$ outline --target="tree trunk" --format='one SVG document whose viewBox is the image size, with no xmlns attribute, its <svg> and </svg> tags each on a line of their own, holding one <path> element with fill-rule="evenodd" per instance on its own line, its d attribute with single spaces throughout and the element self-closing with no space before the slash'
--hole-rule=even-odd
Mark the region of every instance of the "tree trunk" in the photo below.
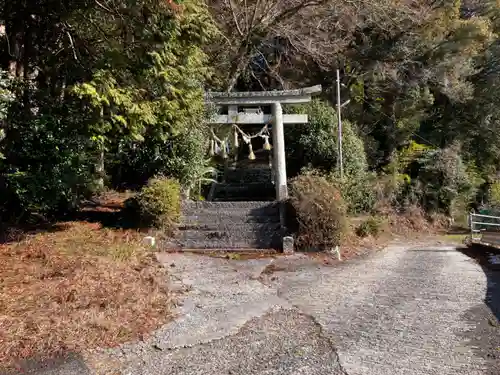
<svg viewBox="0 0 500 375">
<path fill-rule="evenodd" d="M 101 150 L 100 151 L 98 160 L 96 164 L 96 170 L 98 177 L 96 182 L 99 189 L 102 190 L 104 189 L 104 183 L 105 163 L 105 159 L 104 146 L 101 146 Z"/>
<path fill-rule="evenodd" d="M 104 141 L 101 139 L 99 143 L 99 153 L 97 162 L 95 168 L 98 177 L 96 182 L 99 189 L 104 189 L 104 184 L 105 162 L 105 150 Z M 99 116 L 100 121 L 104 121 L 104 108 L 101 107 L 100 111 L 99 112 L 100 118 Z"/>
<path fill-rule="evenodd" d="M 21 59 L 22 51 L 23 48 L 22 45 L 23 34 L 18 25 L 14 25 L 15 21 L 13 19 L 6 28 L 6 32 L 8 37 L 9 54 L 8 73 L 9 77 L 13 78 L 22 77 L 23 75 L 23 67 Z"/>
</svg>

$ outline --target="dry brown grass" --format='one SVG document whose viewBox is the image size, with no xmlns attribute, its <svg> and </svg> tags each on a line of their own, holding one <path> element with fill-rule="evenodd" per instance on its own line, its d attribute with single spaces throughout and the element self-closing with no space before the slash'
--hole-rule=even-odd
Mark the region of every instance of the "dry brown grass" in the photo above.
<svg viewBox="0 0 500 375">
<path fill-rule="evenodd" d="M 448 222 L 447 218 L 435 215 L 430 222 L 423 210 L 416 206 L 407 207 L 403 212 L 397 212 L 392 208 L 387 206 L 386 208 L 377 212 L 377 216 L 380 220 L 381 224 L 379 233 L 375 236 L 369 235 L 363 238 L 356 235 L 356 229 L 360 224 L 369 219 L 369 216 L 362 216 L 350 218 L 350 230 L 345 236 L 341 247 L 343 260 L 346 260 L 354 258 L 385 247 L 390 241 L 396 238 L 404 238 L 409 241 L 416 240 L 442 233 Z"/>
<path fill-rule="evenodd" d="M 16 361 L 33 357 L 44 358 L 67 352 L 79 352 L 85 349 L 106 346 L 113 346 L 129 340 L 140 338 L 169 319 L 170 300 L 166 286 L 166 276 L 164 270 L 141 244 L 139 235 L 135 232 L 101 228 L 100 224 L 80 222 L 67 223 L 58 231 L 41 233 L 29 236 L 20 241 L 0 246 L 0 363 L 12 366 Z"/>
<path fill-rule="evenodd" d="M 388 216 L 390 226 L 393 232 L 399 234 L 405 234 L 403 235 L 414 233 L 426 232 L 428 233 L 431 229 L 432 225 L 427 219 L 423 210 L 416 206 L 412 206 L 407 208 L 404 212 L 400 213 L 394 213 Z"/>
</svg>

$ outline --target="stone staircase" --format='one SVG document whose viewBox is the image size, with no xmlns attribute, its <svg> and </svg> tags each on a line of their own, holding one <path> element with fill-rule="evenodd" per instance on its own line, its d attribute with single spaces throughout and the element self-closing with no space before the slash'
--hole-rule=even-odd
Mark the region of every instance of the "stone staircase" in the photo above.
<svg viewBox="0 0 500 375">
<path fill-rule="evenodd" d="M 278 249 L 281 245 L 281 239 L 280 220 L 278 204 L 274 202 L 244 201 L 235 202 L 183 202 L 183 218 L 178 241 L 182 248 L 189 249 Z"/>
<path fill-rule="evenodd" d="M 217 201 L 274 201 L 276 195 L 271 173 L 270 168 L 250 168 L 248 169 L 237 169 L 229 170 L 224 182 L 215 184 L 213 188 L 213 195 L 210 200 Z"/>
<path fill-rule="evenodd" d="M 179 229 L 178 243 L 182 249 L 217 249 L 226 250 L 249 249 L 277 249 L 281 248 L 282 235 L 280 221 L 279 204 L 274 201 L 274 186 L 271 181 L 270 171 L 265 169 L 258 170 L 239 170 L 231 171 L 224 184 L 217 184 L 213 195 L 213 201 L 187 201 L 182 204 L 182 223 Z"/>
</svg>

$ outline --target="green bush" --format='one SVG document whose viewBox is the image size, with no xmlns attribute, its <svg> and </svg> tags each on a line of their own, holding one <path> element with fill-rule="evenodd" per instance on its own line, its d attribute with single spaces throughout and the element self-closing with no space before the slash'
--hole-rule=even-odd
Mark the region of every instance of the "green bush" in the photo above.
<svg viewBox="0 0 500 375">
<path fill-rule="evenodd" d="M 341 194 L 336 186 L 323 177 L 313 173 L 308 173 L 299 176 L 292 180 L 290 187 L 290 202 L 298 225 L 297 242 L 298 246 L 310 249 L 328 249 L 340 244 L 343 235 L 346 229 L 346 206 Z"/>
<path fill-rule="evenodd" d="M 484 183 L 473 163 L 465 163 L 462 157 L 459 144 L 453 144 L 445 148 L 435 148 L 411 142 L 408 146 L 393 154 L 391 161 L 384 169 L 385 173 L 380 175 L 374 185 L 374 189 L 377 197 L 377 212 L 383 212 L 387 209 L 403 210 L 408 207 L 419 206 L 428 213 L 441 213 L 458 220 L 463 220 L 471 205 L 475 202 L 479 188 Z"/>
<path fill-rule="evenodd" d="M 211 160 L 207 157 L 208 142 L 209 136 L 207 128 L 201 126 L 191 128 L 188 132 L 180 134 L 172 140 L 169 152 L 165 153 L 165 172 L 179 180 L 183 191 L 186 197 L 194 199 L 201 195 L 201 189 L 203 185 L 214 182 L 213 178 L 217 172 L 211 165 Z"/>
<path fill-rule="evenodd" d="M 126 209 L 138 212 L 140 219 L 141 225 L 152 226 L 165 230 L 171 234 L 179 221 L 180 215 L 180 204 L 181 200 L 180 193 L 180 185 L 178 181 L 171 178 L 157 177 L 148 181 L 148 183 L 135 197 L 130 199 L 126 204 Z"/>
<path fill-rule="evenodd" d="M 5 139 L 1 144 L 5 159 L 0 161 L 0 211 L 4 210 L 5 214 L 0 213 L 5 221 L 22 221 L 32 213 L 40 214 L 49 219 L 56 215 L 67 213 L 78 209 L 82 201 L 89 198 L 95 191 L 97 187 L 94 183 L 96 179 L 93 169 L 94 161 L 92 157 L 92 150 L 87 137 L 80 136 L 72 131 L 66 131 L 61 128 L 60 120 L 49 114 L 39 114 L 38 117 L 27 120 L 20 119 L 14 120 L 9 120 L 9 127 Z M 77 126 L 76 119 L 73 125 Z"/>
<path fill-rule="evenodd" d="M 209 134 L 207 128 L 201 124 L 185 128 L 186 130 L 174 136 L 170 136 L 167 140 L 158 139 L 148 135 L 138 148 L 136 143 L 120 145 L 110 152 L 111 162 L 106 166 L 113 178 L 113 185 L 119 187 L 128 181 L 133 181 L 141 185 L 151 177 L 157 175 L 168 175 L 180 181 L 182 191 L 187 198 L 196 199 L 201 193 L 201 187 L 212 182 L 215 171 L 207 154 Z"/>
<path fill-rule="evenodd" d="M 475 201 L 476 195 L 480 186 L 483 182 L 473 165 L 468 165 L 463 161 L 460 151 L 460 145 L 456 144 L 443 149 L 427 150 L 419 160 L 418 180 L 422 187 L 422 200 L 421 204 L 428 212 L 441 212 L 453 217 L 462 216 L 466 213 L 470 204 Z"/>
<path fill-rule="evenodd" d="M 297 173 L 305 166 L 311 165 L 313 168 L 332 173 L 336 169 L 338 159 L 337 132 L 338 122 L 335 109 L 325 101 L 313 100 L 312 102 L 304 105 L 293 106 L 287 109 L 289 112 L 307 114 L 309 118 L 308 124 L 290 126 L 285 133 L 286 138 L 287 152 L 290 161 L 290 175 Z M 355 175 L 366 172 L 368 166 L 363 141 L 355 132 L 355 126 L 347 121 L 343 121 L 343 162 L 345 175 Z"/>
<path fill-rule="evenodd" d="M 357 214 L 371 212 L 374 208 L 377 201 L 377 197 L 374 186 L 376 175 L 372 173 L 359 173 L 361 174 L 347 176 L 343 180 L 338 179 L 338 184 L 343 198 L 347 205 L 347 209 L 350 214 Z M 337 181 L 335 177 L 333 181 Z"/>
<path fill-rule="evenodd" d="M 373 185 L 376 197 L 376 211 L 381 212 L 386 212 L 393 209 L 401 210 L 407 207 L 420 204 L 422 193 L 422 185 L 417 175 L 413 174 L 414 170 L 418 171 L 418 161 L 422 154 L 431 149 L 427 146 L 411 141 L 407 146 L 398 151 L 393 152 L 389 163 L 383 169 L 383 173 L 377 176 Z"/>
<path fill-rule="evenodd" d="M 383 223 L 381 219 L 373 216 L 371 216 L 366 220 L 361 223 L 356 229 L 356 234 L 360 237 L 364 237 L 371 236 L 375 237 L 379 235 L 379 234 L 382 230 L 382 225 Z"/>
<path fill-rule="evenodd" d="M 488 201 L 489 205 L 496 208 L 500 208 L 500 183 L 499 181 L 495 181 L 489 186 L 488 193 Z"/>
</svg>

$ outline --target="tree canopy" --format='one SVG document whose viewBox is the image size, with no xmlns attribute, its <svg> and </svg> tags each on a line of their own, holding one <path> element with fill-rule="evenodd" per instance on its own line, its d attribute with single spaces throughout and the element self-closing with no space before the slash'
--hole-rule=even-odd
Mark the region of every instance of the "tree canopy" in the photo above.
<svg viewBox="0 0 500 375">
<path fill-rule="evenodd" d="M 446 184 L 447 179 L 435 177 L 441 172 L 430 173 L 424 157 L 393 169 L 399 155 L 418 143 L 427 147 L 429 155 L 455 155 L 463 171 L 474 169 L 486 184 L 497 180 L 500 162 L 500 43 L 500 5 L 494 0 L 186 0 L 85 0 L 77 3 L 66 0 L 1 0 L 3 33 L 0 37 L 1 74 L 0 85 L 0 207 L 16 216 L 32 210 L 47 212 L 76 208 L 80 200 L 100 186 L 138 186 L 157 173 L 172 175 L 190 187 L 207 171 L 207 130 L 204 124 L 203 90 L 274 90 L 321 84 L 324 90 L 322 104 L 312 104 L 307 110 L 317 114 L 310 127 L 297 127 L 288 135 L 289 156 L 332 172 L 336 164 L 335 72 L 341 69 L 343 100 L 351 99 L 342 114 L 348 125 L 348 173 L 373 171 L 382 175 L 395 170 L 430 186 Z M 433 195 L 420 189 L 422 197 Z"/>
</svg>

